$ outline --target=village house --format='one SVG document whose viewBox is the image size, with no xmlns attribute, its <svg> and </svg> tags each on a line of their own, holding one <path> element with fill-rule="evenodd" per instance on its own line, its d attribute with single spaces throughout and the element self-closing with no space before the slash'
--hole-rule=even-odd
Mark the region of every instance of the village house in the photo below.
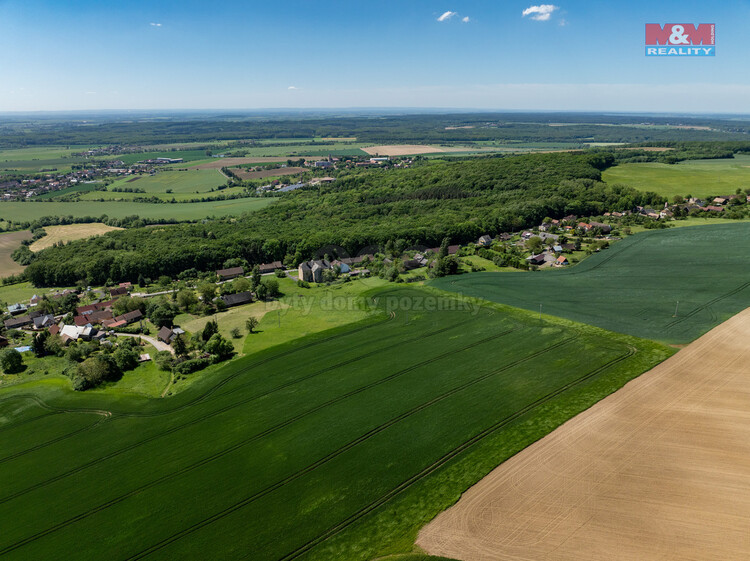
<svg viewBox="0 0 750 561">
<path fill-rule="evenodd" d="M 545 263 L 546 259 L 544 254 L 536 254 L 538 255 L 533 255 L 525 259 L 531 265 L 538 265 L 536 266 L 542 265 Z"/>
<path fill-rule="evenodd" d="M 177 327 L 170 328 L 165 326 L 163 326 L 159 331 L 157 336 L 159 340 L 167 344 L 171 344 L 176 337 L 185 333 L 181 328 Z"/>
<path fill-rule="evenodd" d="M 610 233 L 612 229 L 610 224 L 603 223 L 591 221 L 590 225 L 592 229 L 597 228 L 601 230 L 604 234 Z"/>
<path fill-rule="evenodd" d="M 566 256 L 562 255 L 560 255 L 556 260 L 555 264 L 558 266 L 564 266 L 569 265 L 569 262 Z"/>
<path fill-rule="evenodd" d="M 7 338 L 0 336 L 0 348 L 7 347 L 9 343 Z"/>
<path fill-rule="evenodd" d="M 492 243 L 492 238 L 488 235 L 482 235 L 478 240 L 477 244 L 483 247 L 489 247 Z"/>
<path fill-rule="evenodd" d="M 712 202 L 716 205 L 725 205 L 729 202 L 730 198 L 728 197 L 715 197 Z"/>
<path fill-rule="evenodd" d="M 317 283 L 322 282 L 324 270 L 332 270 L 333 268 L 332 264 L 324 259 L 322 260 L 314 260 L 300 264 L 298 268 L 298 279 L 307 282 L 315 282 Z"/>
<path fill-rule="evenodd" d="M 53 325 L 55 320 L 54 316 L 50 314 L 39 316 L 33 319 L 33 325 L 35 330 L 40 330 Z"/>
</svg>

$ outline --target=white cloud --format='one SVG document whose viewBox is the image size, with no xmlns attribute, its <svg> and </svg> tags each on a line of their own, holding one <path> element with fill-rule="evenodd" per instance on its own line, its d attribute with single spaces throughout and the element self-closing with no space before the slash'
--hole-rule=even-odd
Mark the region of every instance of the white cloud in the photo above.
<svg viewBox="0 0 750 561">
<path fill-rule="evenodd" d="M 465 23 L 469 23 L 470 21 L 470 20 L 469 16 L 465 16 L 461 21 Z"/>
<path fill-rule="evenodd" d="M 560 20 L 558 25 L 562 27 L 566 26 L 568 25 L 568 21 L 564 18 Z"/>
<path fill-rule="evenodd" d="M 439 22 L 443 22 L 447 21 L 453 17 L 457 15 L 457 12 L 451 11 L 447 11 L 437 18 L 438 23 Z"/>
<path fill-rule="evenodd" d="M 540 4 L 542 5 L 532 6 L 522 11 L 522 16 L 524 17 L 530 15 L 532 20 L 539 21 L 545 21 L 549 20 L 553 12 L 559 9 L 559 7 L 551 4 Z"/>
<path fill-rule="evenodd" d="M 150 25 L 150 26 L 157 27 L 162 27 L 162 23 L 151 22 Z"/>
<path fill-rule="evenodd" d="M 291 90 L 297 90 L 300 89 L 295 86 L 290 86 L 286 89 Z"/>
</svg>

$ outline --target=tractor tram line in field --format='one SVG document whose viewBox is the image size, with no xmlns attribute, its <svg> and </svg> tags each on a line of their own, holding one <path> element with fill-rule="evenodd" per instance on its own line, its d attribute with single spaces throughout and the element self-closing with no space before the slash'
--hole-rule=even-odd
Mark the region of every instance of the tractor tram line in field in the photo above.
<svg viewBox="0 0 750 561">
<path fill-rule="evenodd" d="M 480 442 L 485 438 L 559 395 L 572 388 L 600 374 L 609 368 L 633 356 L 638 350 L 634 347 L 630 346 L 626 352 L 579 378 L 551 392 L 516 412 L 504 418 L 454 449 L 429 466 L 382 497 L 356 512 L 348 518 L 311 541 L 285 556 L 279 561 L 290 561 L 299 557 L 325 541 L 341 532 L 358 520 L 369 514 L 392 499 L 442 467 L 472 446 Z M 577 337 L 573 337 L 519 361 L 520 362 L 533 358 L 572 341 Z"/>
<path fill-rule="evenodd" d="M 239 443 L 238 448 L 267 436 L 308 416 L 365 391 L 397 378 L 414 370 L 431 364 L 452 355 L 505 336 L 518 329 L 512 329 L 496 334 L 457 350 L 452 350 L 399 371 L 343 394 L 296 415 L 263 431 Z M 227 411 L 269 395 L 283 388 L 275 388 L 269 391 L 251 396 L 243 400 L 213 411 L 183 424 L 173 427 L 166 431 L 152 436 L 72 469 L 64 473 L 10 495 L 0 498 L 0 504 L 4 503 L 45 486 L 75 474 L 161 438 L 172 434 L 188 426 L 200 423 Z M 216 454 L 220 457 L 231 450 L 223 450 Z M 313 375 L 319 375 L 330 370 L 321 370 Z M 421 338 L 430 335 L 424 333 Z M 302 380 L 297 380 L 287 385 L 295 383 Z M 447 328 L 438 331 L 444 332 Z M 338 366 L 349 365 L 347 363 Z"/>
<path fill-rule="evenodd" d="M 296 480 L 367 440 L 409 417 L 464 390 L 532 359 L 569 344 L 577 339 L 577 335 L 557 342 L 527 356 L 523 357 L 490 372 L 468 381 L 382 424 L 342 447 L 277 483 L 243 499 L 231 506 L 168 538 L 133 556 L 128 557 L 126 561 L 133 561 L 141 559 L 195 531 L 215 522 L 289 483 Z M 476 344 L 484 343 L 497 337 L 491 337 Z M 516 330 L 510 330 L 500 335 L 506 335 Z M 294 558 L 287 556 L 282 559 Z M 474 344 L 467 348 L 477 346 Z M 628 352 L 627 357 L 633 353 Z"/>
<path fill-rule="evenodd" d="M 205 544 L 227 532 L 237 531 L 240 518 L 251 520 L 272 501 L 282 504 L 308 486 L 314 495 L 324 493 L 326 479 L 363 461 L 366 468 L 352 473 L 351 485 L 360 485 L 386 468 L 374 455 L 384 451 L 397 457 L 405 451 L 410 431 L 427 420 L 443 419 L 425 435 L 423 450 L 373 488 L 366 486 L 352 495 L 326 498 L 318 517 L 301 513 L 305 533 L 287 533 L 283 540 L 270 539 L 268 532 L 284 531 L 274 526 L 259 526 L 258 538 L 246 527 L 237 553 L 262 551 L 270 559 L 295 559 L 318 547 L 416 485 L 484 439 L 499 432 L 531 412 L 634 355 L 637 349 L 620 338 L 572 324 L 538 320 L 525 312 L 503 312 L 492 306 L 481 306 L 478 313 L 444 311 L 412 316 L 390 312 L 364 325 L 356 325 L 293 347 L 283 346 L 254 361 L 240 361 L 210 388 L 198 390 L 183 403 L 166 411 L 136 413 L 84 410 L 104 416 L 95 426 L 114 427 L 75 441 L 73 461 L 84 461 L 50 477 L 47 458 L 55 457 L 54 443 L 82 433 L 80 429 L 6 458 L 3 478 L 23 473 L 25 465 L 39 466 L 24 478 L 28 486 L 0 498 L 4 511 L 13 512 L 16 498 L 31 504 L 60 492 L 60 502 L 35 518 L 33 527 L 21 522 L 0 547 L 0 557 L 28 556 L 57 547 L 74 547 L 78 537 L 105 523 L 161 504 L 165 524 L 145 530 L 140 515 L 128 522 L 122 540 L 131 532 L 146 532 L 121 552 L 127 560 L 171 557 L 173 551 Z M 177 514 L 212 491 L 212 481 L 226 473 L 241 474 L 243 470 L 258 477 L 236 480 L 213 497 L 216 512 L 192 511 L 192 518 Z M 139 473 L 136 468 L 154 452 L 169 460 L 152 473 Z M 478 409 L 454 426 L 448 418 L 483 395 Z M 286 447 L 306 433 L 311 440 L 299 449 Z M 160 447 L 157 441 L 191 427 L 196 427 Z M 184 500 L 174 493 L 192 483 L 196 489 Z M 419 289 L 395 289 L 401 297 L 425 294 Z M 74 492 L 71 477 L 87 482 L 83 493 Z M 164 421 L 127 429 L 139 419 Z M 17 464 L 8 461 L 33 452 L 40 454 Z M 251 379 L 241 380 L 240 375 L 266 366 Z M 100 545 L 86 542 L 87 554 L 95 555 Z M 225 435 L 215 440 L 208 425 Z M 60 413 L 54 406 L 41 402 L 41 407 Z M 351 368 L 356 362 L 371 358 L 357 368 Z M 253 403 L 245 417 L 241 408 Z M 424 448 L 433 439 L 437 449 Z M 216 524 L 210 534 L 200 531 Z M 129 433 L 138 439 L 127 444 Z M 111 487 L 110 479 L 123 482 Z"/>
<path fill-rule="evenodd" d="M 77 467 L 46 481 L 35 485 L 12 495 L 0 498 L 0 504 L 19 497 L 24 494 L 94 466 L 102 462 L 121 455 L 163 437 L 168 436 L 188 427 L 202 422 L 240 406 L 265 397 L 299 383 L 329 372 L 333 369 L 347 366 L 356 361 L 369 356 L 374 353 L 368 353 L 350 360 L 335 364 L 302 377 L 294 379 L 218 409 L 213 410 L 200 417 L 191 420 L 117 450 Z M 458 328 L 472 320 L 468 320 L 435 331 L 422 334 L 411 339 L 403 340 L 398 344 L 406 344 L 454 329 Z M 13 459 L 26 453 L 35 451 L 81 432 L 79 430 L 39 445 L 7 458 L 0 459 L 0 463 Z M 443 357 L 436 358 L 416 365 L 408 369 L 381 381 L 377 381 L 341 397 L 349 397 L 411 370 Z M 142 415 L 132 415 L 120 413 L 112 416 L 112 420 L 125 419 L 129 417 L 142 417 Z M 471 347 L 507 334 L 515 330 L 510 330 L 490 337 L 484 341 L 475 342 Z M 228 395 L 239 389 L 249 384 L 244 384 L 220 396 Z M 320 407 L 292 419 L 298 420 L 307 414 L 317 411 Z M 106 419 L 101 419 L 96 423 L 86 429 L 90 429 Z M 274 427 L 275 431 L 288 423 Z M 257 364 L 242 370 L 243 371 L 258 366 Z M 79 411 L 60 411 L 56 413 L 73 412 Z M 282 355 L 268 359 L 283 358 Z M 160 416 L 166 413 L 162 413 L 154 416 Z M 459 349 L 456 353 L 466 349 Z"/>
<path fill-rule="evenodd" d="M 175 472 L 170 473 L 74 517 L 0 550 L 1 556 L 33 541 L 121 502 L 135 495 L 166 481 L 172 480 L 177 476 L 185 474 L 267 436 L 297 421 L 334 403 L 377 385 L 373 383 L 368 386 L 304 412 L 286 421 L 198 461 Z M 515 361 L 501 368 L 465 383 L 397 416 L 378 426 L 281 481 L 259 491 L 250 497 L 242 501 L 244 506 L 301 477 L 367 440 L 409 417 L 463 390 L 535 357 L 572 342 L 577 337 L 570 337 L 529 356 Z M 471 345 L 473 347 L 512 333 L 517 330 L 512 329 Z M 442 356 L 435 359 L 446 358 Z M 392 379 L 395 375 L 388 378 Z"/>
</svg>

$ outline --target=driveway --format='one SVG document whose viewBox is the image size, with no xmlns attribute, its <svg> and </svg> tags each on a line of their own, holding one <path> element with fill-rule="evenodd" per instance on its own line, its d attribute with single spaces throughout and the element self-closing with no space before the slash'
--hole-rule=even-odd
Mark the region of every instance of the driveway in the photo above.
<svg viewBox="0 0 750 561">
<path fill-rule="evenodd" d="M 116 331 L 115 335 L 118 336 L 140 338 L 147 342 L 153 346 L 159 351 L 167 351 L 174 355 L 175 355 L 175 351 L 171 346 L 164 343 L 152 337 L 138 334 L 118 333 Z"/>
</svg>

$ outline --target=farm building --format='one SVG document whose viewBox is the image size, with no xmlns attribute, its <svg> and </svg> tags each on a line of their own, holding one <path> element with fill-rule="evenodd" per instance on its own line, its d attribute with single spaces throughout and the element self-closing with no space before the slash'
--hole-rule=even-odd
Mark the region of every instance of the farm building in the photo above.
<svg viewBox="0 0 750 561">
<path fill-rule="evenodd" d="M 242 276 L 244 273 L 244 269 L 241 267 L 233 267 L 231 268 L 217 270 L 216 273 L 220 281 L 230 280 Z"/>
<path fill-rule="evenodd" d="M 284 268 L 282 263 L 279 261 L 274 261 L 270 263 L 259 264 L 259 269 L 261 274 L 265 274 L 274 272 L 276 270 Z"/>
<path fill-rule="evenodd" d="M 234 294 L 230 294 L 222 296 L 221 298 L 228 307 L 235 306 L 252 302 L 253 297 L 252 292 L 246 291 Z"/>
<path fill-rule="evenodd" d="M 597 222 L 592 221 L 590 224 L 591 228 L 599 228 L 603 233 L 607 233 L 611 232 L 612 227 L 608 224 Z"/>
<path fill-rule="evenodd" d="M 8 312 L 12 315 L 16 315 L 21 314 L 27 311 L 27 307 L 24 304 L 18 303 L 8 306 Z"/>
<path fill-rule="evenodd" d="M 5 329 L 19 329 L 31 325 L 33 320 L 30 316 L 26 315 L 9 319 L 4 322 Z"/>
<path fill-rule="evenodd" d="M 128 294 L 128 289 L 125 287 L 114 287 L 116 288 L 111 288 L 109 292 L 111 297 L 126 295 Z"/>
</svg>

